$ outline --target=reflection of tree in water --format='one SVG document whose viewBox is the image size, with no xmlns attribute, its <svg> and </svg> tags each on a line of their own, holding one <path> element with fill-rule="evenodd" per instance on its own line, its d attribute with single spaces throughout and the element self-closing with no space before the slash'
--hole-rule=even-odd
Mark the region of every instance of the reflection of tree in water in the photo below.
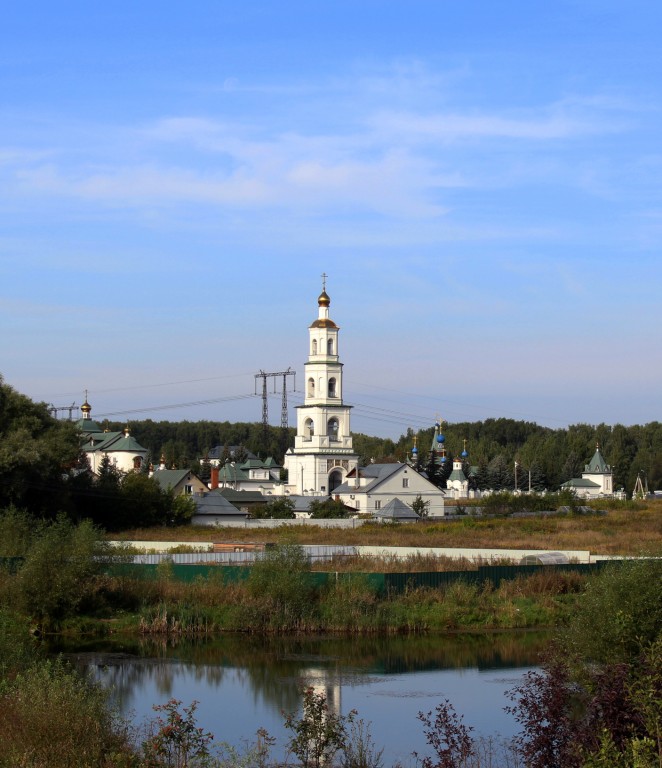
<svg viewBox="0 0 662 768">
<path fill-rule="evenodd" d="M 278 710 L 294 711 L 300 705 L 300 688 L 309 684 L 333 689 L 338 701 L 343 681 L 357 682 L 369 674 L 385 675 L 416 671 L 467 668 L 490 669 L 522 667 L 537 663 L 550 637 L 541 633 L 518 633 L 504 632 L 485 635 L 469 634 L 383 637 L 267 637 L 225 635 L 210 639 L 184 640 L 141 638 L 118 646 L 105 642 L 89 653 L 84 647 L 71 655 L 78 664 L 94 671 L 95 676 L 112 689 L 114 698 L 123 710 L 130 708 L 135 692 L 151 681 L 164 699 L 172 697 L 177 677 L 186 674 L 210 687 L 219 687 L 227 670 L 232 670 L 256 701 L 261 700 Z"/>
</svg>

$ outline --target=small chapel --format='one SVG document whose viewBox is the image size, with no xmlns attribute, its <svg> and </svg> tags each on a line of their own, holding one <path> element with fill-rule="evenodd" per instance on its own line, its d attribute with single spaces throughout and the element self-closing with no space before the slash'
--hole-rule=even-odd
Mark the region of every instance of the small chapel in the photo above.
<svg viewBox="0 0 662 768">
<path fill-rule="evenodd" d="M 561 489 L 573 490 L 578 497 L 588 499 L 614 495 L 613 480 L 613 471 L 611 466 L 607 464 L 600 450 L 599 443 L 596 443 L 595 453 L 585 468 L 580 478 L 573 478 L 562 485 Z"/>
</svg>

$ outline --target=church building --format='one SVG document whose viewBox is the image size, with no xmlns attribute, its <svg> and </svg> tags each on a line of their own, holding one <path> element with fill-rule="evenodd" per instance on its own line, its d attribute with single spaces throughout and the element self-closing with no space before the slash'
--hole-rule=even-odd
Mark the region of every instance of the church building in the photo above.
<svg viewBox="0 0 662 768">
<path fill-rule="evenodd" d="M 81 437 L 81 447 L 88 459 L 92 473 L 99 474 L 102 460 L 107 457 L 115 468 L 122 473 L 140 470 L 146 458 L 148 451 L 131 436 L 128 426 L 122 431 L 105 431 L 91 416 L 91 407 L 87 400 L 87 392 L 85 401 L 81 407 L 82 417 L 75 423 Z"/>
<path fill-rule="evenodd" d="M 288 473 L 288 493 L 302 495 L 328 496 L 343 483 L 348 474 L 357 468 L 358 456 L 354 453 L 350 428 L 350 406 L 343 404 L 343 367 L 339 355 L 339 328 L 329 315 L 330 300 L 323 283 L 323 290 L 318 299 L 318 316 L 309 327 L 308 356 L 305 366 L 304 403 L 297 407 L 297 429 L 294 448 L 288 450 L 284 459 L 284 466 Z"/>
<path fill-rule="evenodd" d="M 590 462 L 585 465 L 585 469 L 580 478 L 573 478 L 562 485 L 561 488 L 574 491 L 578 497 L 589 499 L 614 495 L 613 480 L 613 472 L 611 466 L 607 464 L 600 450 L 599 444 L 596 444 L 596 450 Z"/>
</svg>

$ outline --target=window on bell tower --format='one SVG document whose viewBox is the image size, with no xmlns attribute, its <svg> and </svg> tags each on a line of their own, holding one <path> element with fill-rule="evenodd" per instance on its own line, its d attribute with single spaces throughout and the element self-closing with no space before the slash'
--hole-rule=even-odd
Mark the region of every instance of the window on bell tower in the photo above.
<svg viewBox="0 0 662 768">
<path fill-rule="evenodd" d="M 329 337 L 327 344 L 327 351 L 328 355 L 333 355 L 334 353 L 334 348 L 333 339 Z"/>
<path fill-rule="evenodd" d="M 328 396 L 333 398 L 337 397 L 336 386 L 336 379 L 333 377 L 329 379 L 328 384 Z"/>
<path fill-rule="evenodd" d="M 334 417 L 328 420 L 327 427 L 327 433 L 331 440 L 334 441 L 338 439 L 339 423 L 337 418 Z"/>
<path fill-rule="evenodd" d="M 314 397 L 315 393 L 315 383 L 313 378 L 312 377 L 308 379 L 308 396 L 310 397 Z"/>
<path fill-rule="evenodd" d="M 317 355 L 318 344 L 317 339 L 313 339 L 312 344 L 312 353 L 313 355 Z"/>
</svg>

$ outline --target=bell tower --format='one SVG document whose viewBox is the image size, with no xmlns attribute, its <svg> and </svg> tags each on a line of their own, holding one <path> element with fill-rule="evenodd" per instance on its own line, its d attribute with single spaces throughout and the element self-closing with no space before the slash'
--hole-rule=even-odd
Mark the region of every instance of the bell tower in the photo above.
<svg viewBox="0 0 662 768">
<path fill-rule="evenodd" d="M 318 298 L 318 316 L 309 327 L 308 357 L 305 364 L 304 403 L 297 407 L 297 430 L 294 448 L 289 450 L 285 457 L 285 467 L 288 471 L 288 485 L 293 493 L 326 496 L 331 494 L 334 488 L 341 484 L 349 472 L 357 466 L 358 458 L 353 450 L 350 428 L 350 406 L 343 404 L 343 366 L 340 361 L 338 344 L 339 328 L 329 315 L 330 299 L 326 291 L 326 275 L 322 275 L 323 281 L 322 291 Z"/>
</svg>

